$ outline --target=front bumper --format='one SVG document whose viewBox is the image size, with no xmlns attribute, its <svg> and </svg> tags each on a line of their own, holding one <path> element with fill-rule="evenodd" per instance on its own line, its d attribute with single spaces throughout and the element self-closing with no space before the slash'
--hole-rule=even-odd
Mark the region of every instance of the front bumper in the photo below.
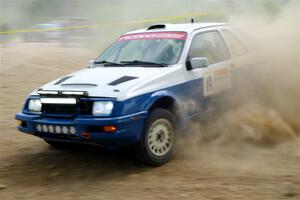
<svg viewBox="0 0 300 200">
<path fill-rule="evenodd" d="M 22 132 L 34 135 L 40 137 L 45 140 L 68 142 L 81 143 L 98 144 L 113 148 L 121 146 L 129 145 L 139 141 L 141 135 L 143 131 L 144 123 L 147 116 L 147 111 L 141 112 L 125 116 L 112 118 L 89 118 L 77 117 L 73 119 L 58 118 L 42 117 L 38 115 L 33 115 L 21 113 L 18 113 L 15 118 L 20 121 L 21 121 L 23 125 L 18 125 L 18 130 Z M 37 130 L 37 125 L 56 126 L 61 126 L 74 127 L 76 131 L 73 135 L 60 133 L 60 134 L 41 131 Z M 116 132 L 105 132 L 99 128 L 96 127 L 109 126 L 114 124 L 117 128 Z M 87 133 L 90 134 L 88 138 L 83 135 Z"/>
</svg>

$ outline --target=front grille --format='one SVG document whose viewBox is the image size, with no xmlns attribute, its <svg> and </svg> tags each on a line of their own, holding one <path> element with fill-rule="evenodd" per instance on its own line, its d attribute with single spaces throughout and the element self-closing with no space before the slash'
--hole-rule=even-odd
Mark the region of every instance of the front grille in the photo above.
<svg viewBox="0 0 300 200">
<path fill-rule="evenodd" d="M 77 106 L 75 105 L 57 104 L 43 104 L 43 114 L 47 116 L 53 116 L 70 117 L 75 116 L 77 113 Z"/>
<path fill-rule="evenodd" d="M 91 101 L 87 101 L 81 100 L 76 104 L 72 105 L 64 104 L 43 104 L 42 108 L 43 110 L 43 112 L 42 112 L 44 116 L 61 117 L 73 117 L 78 114 L 83 115 L 90 115 L 92 114 L 93 102 Z"/>
<path fill-rule="evenodd" d="M 91 115 L 92 113 L 93 106 L 93 102 L 91 101 L 80 101 L 79 104 L 79 110 L 81 115 Z"/>
</svg>

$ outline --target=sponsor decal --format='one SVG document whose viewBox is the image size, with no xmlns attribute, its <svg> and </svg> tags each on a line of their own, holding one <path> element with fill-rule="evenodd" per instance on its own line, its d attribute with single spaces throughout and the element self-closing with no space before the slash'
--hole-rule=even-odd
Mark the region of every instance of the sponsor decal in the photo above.
<svg viewBox="0 0 300 200">
<path fill-rule="evenodd" d="M 119 38 L 118 41 L 135 40 L 148 40 L 163 39 L 167 39 L 182 40 L 186 40 L 187 36 L 187 33 L 185 32 L 153 32 L 149 33 L 141 33 L 124 35 Z"/>
<path fill-rule="evenodd" d="M 215 71 L 208 73 L 203 77 L 204 83 L 203 95 L 206 96 L 208 96 L 219 93 L 223 91 L 227 90 L 231 88 L 231 73 L 228 67 L 224 67 L 226 68 L 219 69 Z"/>
<path fill-rule="evenodd" d="M 203 77 L 204 83 L 204 89 L 203 87 L 204 96 L 209 96 L 215 93 L 214 88 L 215 88 L 214 85 L 214 78 L 213 73 L 209 73 L 207 74 Z"/>
</svg>

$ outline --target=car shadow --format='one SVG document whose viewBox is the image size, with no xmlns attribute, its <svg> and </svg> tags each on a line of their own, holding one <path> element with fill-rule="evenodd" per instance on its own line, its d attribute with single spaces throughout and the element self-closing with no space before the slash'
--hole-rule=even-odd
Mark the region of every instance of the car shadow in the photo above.
<svg viewBox="0 0 300 200">
<path fill-rule="evenodd" d="M 94 181 L 104 181 L 121 178 L 146 171 L 151 168 L 139 162 L 129 150 L 109 150 L 96 146 L 78 146 L 67 149 L 54 149 L 45 145 L 40 146 L 21 151 L 16 155 L 7 159 L 4 164 L 0 168 L 0 179 L 4 179 L 7 184 L 29 185 L 33 186 L 36 184 L 51 184 L 51 185 L 62 182 L 65 184 L 72 183 L 79 181 L 86 181 L 90 183 Z"/>
</svg>

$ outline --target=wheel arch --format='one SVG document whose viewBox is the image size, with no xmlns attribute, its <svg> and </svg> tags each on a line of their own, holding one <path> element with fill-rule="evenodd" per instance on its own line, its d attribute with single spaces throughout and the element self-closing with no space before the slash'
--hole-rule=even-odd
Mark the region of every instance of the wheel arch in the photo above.
<svg viewBox="0 0 300 200">
<path fill-rule="evenodd" d="M 151 99 L 145 106 L 145 108 L 149 113 L 153 111 L 154 109 L 161 108 L 165 109 L 171 112 L 175 117 L 177 121 L 180 121 L 182 116 L 181 117 L 180 106 L 179 102 L 176 97 L 176 96 L 171 93 L 167 91 L 159 91 L 157 92 L 152 94 L 150 99 Z"/>
</svg>

